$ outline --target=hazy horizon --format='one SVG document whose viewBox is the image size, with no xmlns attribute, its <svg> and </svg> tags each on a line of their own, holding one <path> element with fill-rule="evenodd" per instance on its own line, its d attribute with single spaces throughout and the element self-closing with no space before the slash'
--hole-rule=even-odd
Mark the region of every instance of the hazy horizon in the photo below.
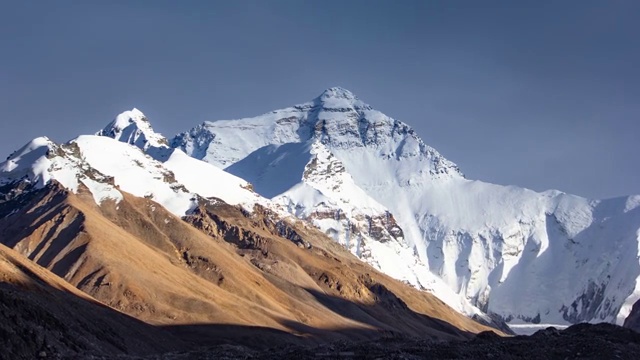
<svg viewBox="0 0 640 360">
<path fill-rule="evenodd" d="M 0 62 L 0 94 L 1 100 L 0 155 L 5 157 L 35 137 L 47 136 L 59 142 L 100 130 L 120 112 L 136 107 L 146 114 L 157 132 L 169 137 L 205 121 L 250 117 L 311 100 L 332 85 L 344 87 L 378 110 L 415 128 L 422 139 L 460 167 L 468 178 L 538 190 L 556 189 L 594 199 L 640 193 L 640 146 L 636 138 L 640 131 L 640 39 L 640 1 L 545 1 L 523 4 L 501 1 L 402 2 L 353 0 L 315 2 L 281 1 L 258 2 L 164 1 L 6 2 L 0 17 L 0 43 L 4 50 Z"/>
</svg>

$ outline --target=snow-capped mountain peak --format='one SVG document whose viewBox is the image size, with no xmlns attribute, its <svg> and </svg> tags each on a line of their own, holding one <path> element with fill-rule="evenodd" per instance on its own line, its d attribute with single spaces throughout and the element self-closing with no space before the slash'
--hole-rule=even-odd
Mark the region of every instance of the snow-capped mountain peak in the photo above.
<svg viewBox="0 0 640 360">
<path fill-rule="evenodd" d="M 409 125 L 394 119 L 374 109 L 348 90 L 338 87 L 333 87 L 326 90 L 319 96 L 309 102 L 278 110 L 253 118 L 206 122 L 176 136 L 170 143 L 172 147 L 179 148 L 194 157 L 224 168 L 243 160 L 256 151 L 271 151 L 264 147 L 300 143 L 318 140 L 332 151 L 364 151 L 376 158 L 392 161 L 411 162 L 426 174 L 435 177 L 463 177 L 457 166 L 423 142 Z"/>
<path fill-rule="evenodd" d="M 86 161 L 80 149 L 76 140 L 60 145 L 54 143 L 46 137 L 40 137 L 31 141 L 8 157 L 6 161 L 0 164 L 0 186 L 9 185 L 7 189 L 11 192 L 12 185 L 22 183 L 27 188 L 41 188 L 48 184 L 51 180 L 55 180 L 67 189 L 73 192 L 77 192 L 81 185 L 89 190 L 98 204 L 107 199 L 118 201 L 122 199 L 122 195 L 112 182 L 112 178 L 91 167 Z M 104 154 L 104 148 L 98 150 Z"/>
<path fill-rule="evenodd" d="M 216 166 L 190 157 L 181 150 L 169 146 L 165 138 L 154 132 L 148 119 L 137 108 L 119 115 L 104 129 L 97 133 L 99 139 L 93 139 L 90 143 L 107 143 L 115 138 L 117 144 L 110 146 L 114 149 L 129 149 L 125 154 L 108 167 L 100 168 L 104 173 L 111 174 L 132 173 L 130 167 L 134 163 L 133 171 L 137 171 L 141 168 L 147 168 L 152 170 L 163 169 L 164 173 L 154 174 L 147 184 L 142 180 L 147 174 L 139 174 L 133 177 L 113 175 L 117 182 L 121 178 L 130 179 L 139 179 L 132 183 L 134 187 L 122 189 L 138 196 L 141 192 L 145 196 L 156 195 L 150 188 L 149 184 L 159 179 L 172 179 L 176 182 L 170 184 L 169 189 L 183 198 L 183 192 L 190 191 L 189 198 L 193 198 L 195 194 L 207 198 L 218 198 L 232 205 L 240 205 L 248 211 L 252 211 L 254 205 L 258 204 L 267 207 L 271 206 L 269 201 L 251 190 L 251 184 L 244 180 L 226 172 Z M 160 184 L 159 189 L 166 194 L 158 195 L 167 202 L 158 201 L 172 212 L 181 216 L 185 214 L 192 204 L 190 200 L 185 202 L 184 199 L 173 199 L 174 195 L 164 190 L 165 184 Z M 120 166 L 116 164 L 123 158 L 135 158 L 132 163 Z M 136 132 L 130 133 L 127 126 L 133 127 Z M 132 135 L 141 135 L 133 139 Z M 284 211 L 279 214 L 285 215 Z M 121 169 L 109 167 L 114 166 Z M 125 131 L 120 130 L 124 127 Z"/>
<path fill-rule="evenodd" d="M 349 90 L 339 87 L 331 87 L 323 92 L 320 96 L 316 98 L 313 102 L 318 105 L 322 110 L 329 111 L 341 111 L 345 112 L 347 111 L 368 110 L 372 109 L 369 105 L 365 103 Z"/>
<path fill-rule="evenodd" d="M 161 147 L 167 145 L 167 140 L 160 134 L 155 132 L 147 118 L 140 110 L 134 108 L 131 110 L 125 111 L 120 114 L 103 129 L 99 131 L 96 135 L 110 137 L 120 141 L 134 145 L 144 150 L 154 147 Z"/>
<path fill-rule="evenodd" d="M 3 165 L 8 168 L 3 168 L 3 170 L 9 171 L 8 167 L 14 166 L 23 159 L 21 158 L 37 149 L 41 148 L 46 150 L 51 148 L 54 144 L 47 136 L 45 136 L 35 138 L 8 156 L 6 160 L 7 160 Z"/>
<path fill-rule="evenodd" d="M 347 89 L 337 86 L 335 87 L 331 87 L 323 91 L 319 99 L 340 98 L 353 101 L 359 99 L 352 92 Z"/>
<path fill-rule="evenodd" d="M 452 291 L 460 297 L 460 308 L 468 309 L 466 302 L 508 320 L 555 323 L 587 321 L 622 321 L 640 295 L 640 264 L 637 259 L 640 219 L 635 197 L 614 201 L 592 201 L 555 191 L 538 193 L 522 188 L 501 186 L 465 179 L 457 166 L 425 143 L 409 125 L 377 111 L 346 89 L 335 87 L 326 90 L 312 101 L 251 118 L 209 122 L 177 136 L 171 144 L 194 157 L 219 166 L 254 184 L 257 192 L 279 203 L 294 215 L 313 223 L 364 260 L 393 276 L 423 288 L 431 289 L 450 303 L 456 298 L 445 294 Z"/>
<path fill-rule="evenodd" d="M 56 148 L 54 143 L 46 137 L 38 137 L 29 142 L 19 149 L 11 154 L 3 163 L 0 163 L 0 185 L 17 180 L 26 179 L 34 183 L 44 184 L 49 180 L 48 175 L 43 170 L 47 168 L 49 164 L 46 158 L 49 153 Z"/>
</svg>

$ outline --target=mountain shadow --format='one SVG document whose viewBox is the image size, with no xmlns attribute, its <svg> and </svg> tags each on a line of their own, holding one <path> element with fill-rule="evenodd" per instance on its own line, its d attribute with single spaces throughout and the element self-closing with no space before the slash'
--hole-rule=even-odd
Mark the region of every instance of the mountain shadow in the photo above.
<svg viewBox="0 0 640 360">
<path fill-rule="evenodd" d="M 48 358 L 54 356 L 71 356 L 76 354 L 91 355 L 110 355 L 123 354 L 142 355 L 168 351 L 178 348 L 185 348 L 187 343 L 162 330 L 112 309 L 87 296 L 47 270 L 39 267 L 20 255 L 0 244 L 0 350 L 0 359 L 23 359 Z"/>
<path fill-rule="evenodd" d="M 286 168 L 289 173 L 298 174 L 302 174 L 310 158 L 309 146 L 305 143 L 290 143 L 279 145 L 268 145 L 256 150 L 243 159 L 224 169 L 226 171 L 247 181 L 253 185 L 256 192 L 267 198 L 272 198 L 288 190 L 299 182 L 299 179 L 291 176 L 283 176 L 281 169 Z M 270 164 L 266 168 L 264 164 Z"/>
</svg>

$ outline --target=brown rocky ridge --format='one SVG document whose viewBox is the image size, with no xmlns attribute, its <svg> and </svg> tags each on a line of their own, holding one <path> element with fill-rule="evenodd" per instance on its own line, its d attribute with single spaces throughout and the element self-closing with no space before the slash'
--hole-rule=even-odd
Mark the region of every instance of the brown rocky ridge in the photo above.
<svg viewBox="0 0 640 360">
<path fill-rule="evenodd" d="M 229 343 L 250 345 L 259 348 L 276 344 L 299 345 L 320 344 L 338 340 L 361 341 L 393 336 L 402 336 L 442 340 L 463 340 L 490 329 L 456 312 L 432 295 L 415 289 L 381 273 L 359 260 L 319 231 L 298 221 L 281 219 L 266 209 L 257 207 L 250 213 L 216 199 L 199 199 L 201 205 L 182 220 L 151 200 L 126 194 L 121 202 L 106 201 L 97 206 L 88 190 L 82 188 L 74 195 L 52 180 L 44 189 L 7 192 L 0 204 L 0 241 L 33 262 L 47 269 L 84 293 L 77 296 L 99 307 L 95 300 L 111 308 L 101 307 L 122 316 L 122 324 L 138 319 L 146 331 L 159 331 L 172 339 L 154 350 L 158 352 Z M 146 352 L 145 343 L 139 346 L 120 347 L 122 353 Z M 58 353 L 73 352 L 74 347 L 66 347 Z"/>
</svg>

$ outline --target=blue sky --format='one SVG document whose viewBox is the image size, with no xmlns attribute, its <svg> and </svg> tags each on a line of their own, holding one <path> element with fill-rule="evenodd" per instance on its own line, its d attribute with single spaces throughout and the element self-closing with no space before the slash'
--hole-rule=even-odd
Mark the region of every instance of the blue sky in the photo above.
<svg viewBox="0 0 640 360">
<path fill-rule="evenodd" d="M 377 109 L 412 125 L 423 139 L 457 164 L 469 178 L 528 187 L 536 190 L 557 189 L 594 198 L 640 193 L 640 66 L 640 1 L 588 1 L 332 1 L 25 1 L 3 0 L 0 23 L 0 152 L 5 156 L 34 137 L 45 135 L 59 142 L 99 130 L 118 113 L 136 106 L 148 115 L 157 130 L 170 137 L 203 121 L 252 116 L 312 99 L 330 86 L 344 86 Z"/>
</svg>

